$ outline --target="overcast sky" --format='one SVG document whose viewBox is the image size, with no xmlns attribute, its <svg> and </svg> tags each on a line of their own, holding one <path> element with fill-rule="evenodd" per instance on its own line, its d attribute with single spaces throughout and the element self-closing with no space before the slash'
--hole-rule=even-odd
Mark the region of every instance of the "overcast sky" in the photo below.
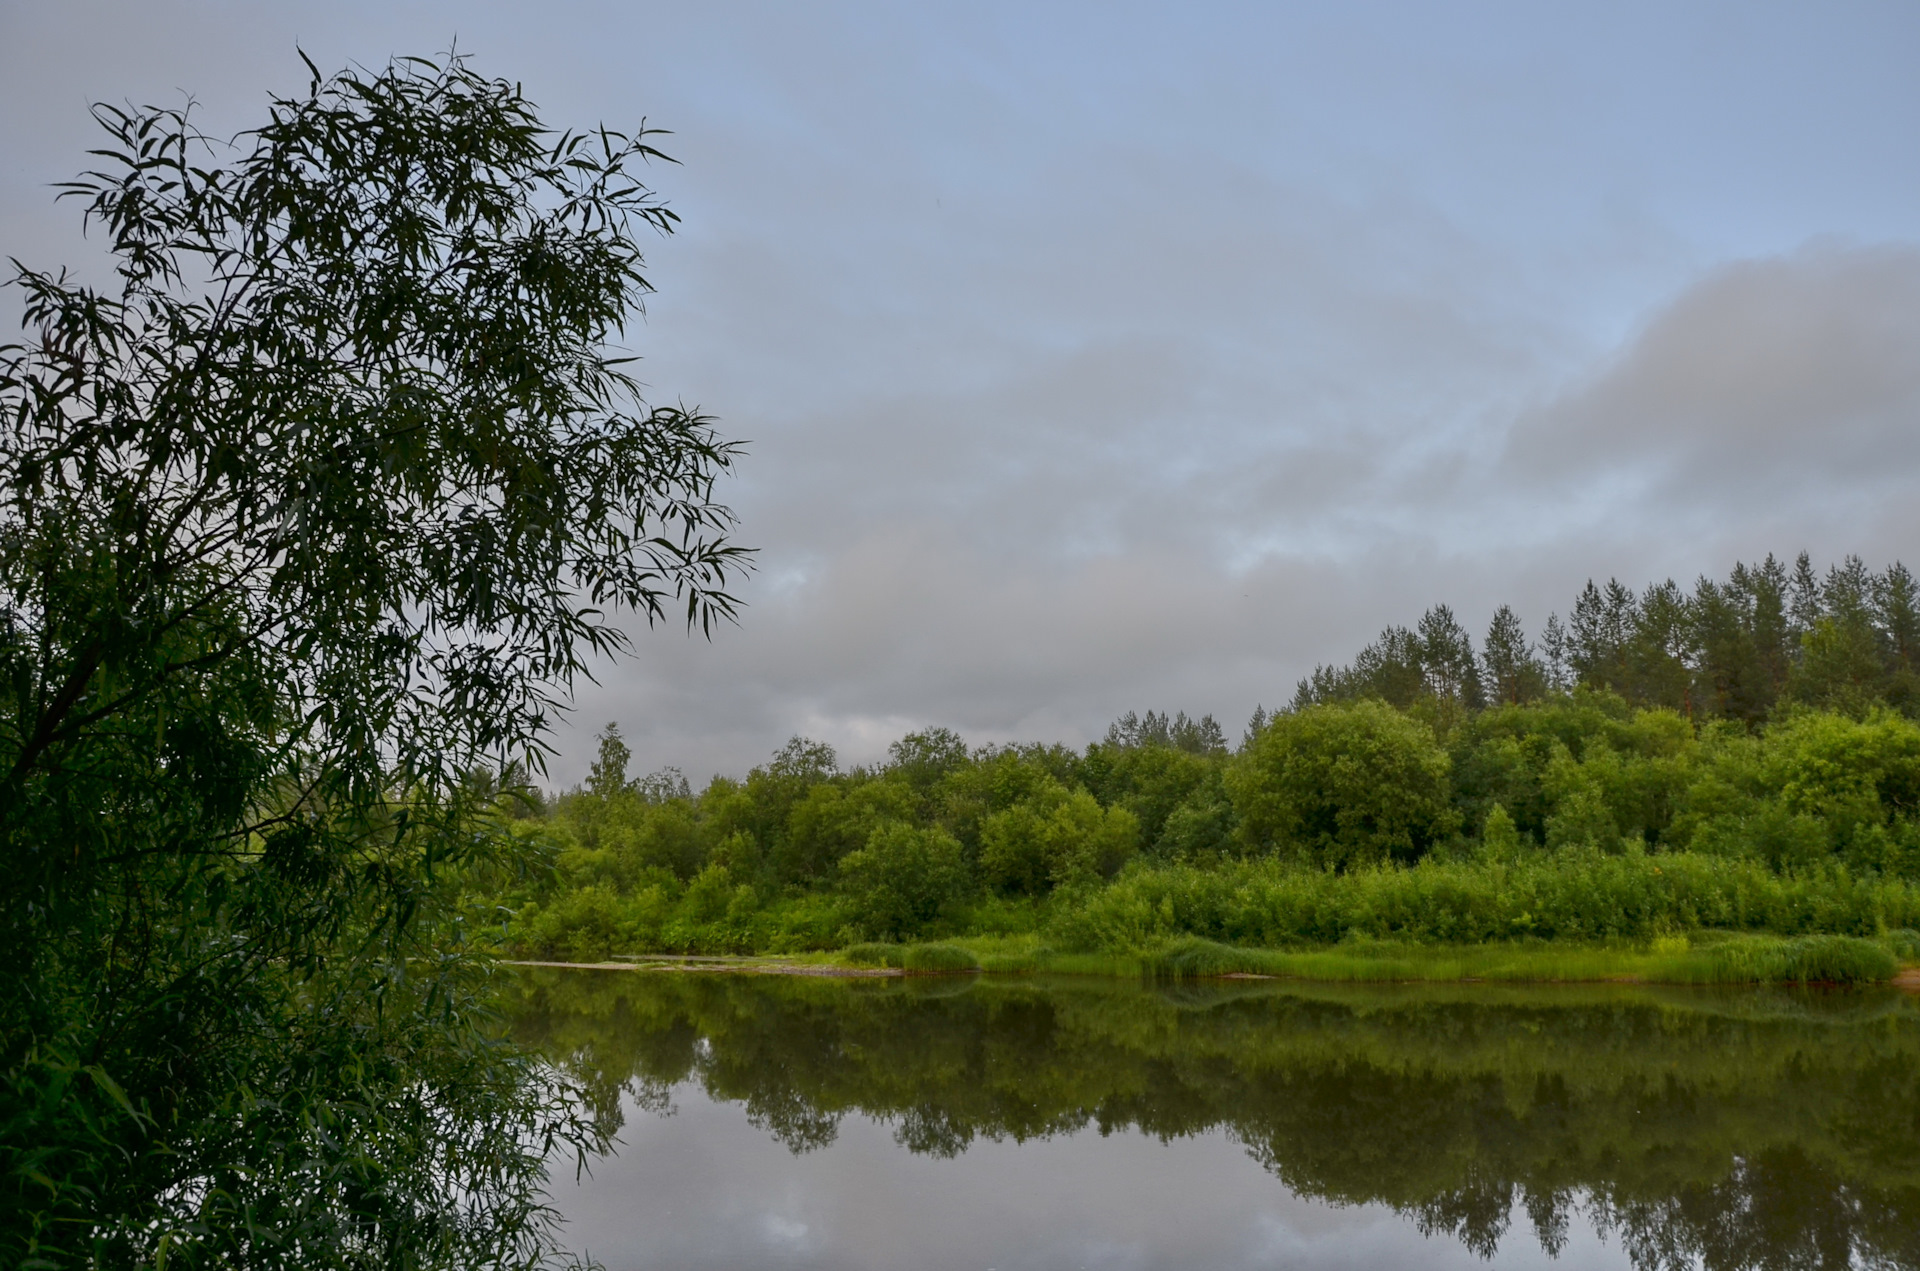
<svg viewBox="0 0 1920 1271">
<path fill-rule="evenodd" d="M 256 123 L 267 93 L 304 86 L 296 45 L 324 68 L 461 46 L 483 71 L 521 80 L 554 125 L 660 125 L 680 166 L 655 170 L 685 229 L 649 255 L 658 294 L 634 340 L 655 396 L 702 406 L 751 452 L 725 496 L 761 557 L 741 623 L 706 642 L 663 629 L 581 689 L 552 778 L 578 780 L 603 722 L 620 720 L 642 767 L 742 773 L 794 732 L 831 741 L 847 762 L 876 759 L 906 729 L 946 723 L 974 740 L 1089 740 L 1128 708 L 1214 712 L 1234 735 L 1257 703 L 1283 703 L 1298 676 L 1446 600 L 1477 633 L 1504 600 L 1535 630 L 1590 577 L 1687 582 L 1768 553 L 1920 558 L 1920 4 L 1820 3 L 1049 5 L 203 3 L 0 0 L 0 252 L 39 265 L 84 259 L 73 212 L 47 189 L 82 164 L 89 100 L 198 101 L 215 129 Z"/>
</svg>

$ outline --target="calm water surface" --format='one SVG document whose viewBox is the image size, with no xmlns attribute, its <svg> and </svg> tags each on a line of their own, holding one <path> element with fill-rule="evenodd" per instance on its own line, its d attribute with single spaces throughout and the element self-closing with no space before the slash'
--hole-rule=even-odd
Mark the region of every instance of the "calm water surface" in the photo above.
<svg viewBox="0 0 1920 1271">
<path fill-rule="evenodd" d="M 638 1268 L 1324 1268 L 1493 1266 L 1920 1269 L 1920 999 L 1896 993 L 1719 992 L 1616 988 L 1348 988 L 1267 982 L 1177 986 L 999 979 L 825 980 L 750 975 L 528 971 L 515 1015 L 518 1032 L 589 1082 L 603 1114 L 620 1123 L 620 1147 L 577 1186 L 566 1171 L 555 1190 L 572 1245 L 616 1271 Z"/>
</svg>

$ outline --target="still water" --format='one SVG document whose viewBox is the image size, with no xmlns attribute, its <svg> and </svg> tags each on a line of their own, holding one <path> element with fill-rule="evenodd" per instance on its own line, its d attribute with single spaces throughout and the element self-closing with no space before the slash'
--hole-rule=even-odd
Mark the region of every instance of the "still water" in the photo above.
<svg viewBox="0 0 1920 1271">
<path fill-rule="evenodd" d="M 1920 1268 L 1920 999 L 1896 992 L 1694 991 L 1626 988 L 1338 987 L 1260 981 L 1159 986 L 1086 980 L 953 979 L 839 980 L 703 973 L 526 972 L 515 1028 L 590 1085 L 602 1114 L 619 1121 L 619 1148 L 576 1185 L 569 1167 L 554 1187 L 571 1245 L 615 1271 L 662 1268 L 1032 1269 L 1484 1267 Z"/>
</svg>

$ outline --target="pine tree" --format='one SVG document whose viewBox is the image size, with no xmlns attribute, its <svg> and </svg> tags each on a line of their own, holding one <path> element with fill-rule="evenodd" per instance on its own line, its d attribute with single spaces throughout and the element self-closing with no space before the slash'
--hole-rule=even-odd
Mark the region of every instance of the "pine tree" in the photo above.
<svg viewBox="0 0 1920 1271">
<path fill-rule="evenodd" d="M 1481 660 L 1485 678 L 1485 688 L 1491 700 L 1507 704 L 1517 704 L 1539 698 L 1547 689 L 1547 673 L 1524 634 L 1520 621 L 1510 606 L 1502 605 L 1495 612 L 1483 645 Z"/>
<path fill-rule="evenodd" d="M 1569 623 L 1568 661 L 1574 680 L 1596 687 L 1609 684 L 1609 671 L 1617 659 L 1619 642 L 1611 634 L 1606 599 L 1590 578 L 1573 605 Z"/>
<path fill-rule="evenodd" d="M 1797 643 L 1788 609 L 1789 580 L 1785 567 L 1771 552 L 1761 565 L 1743 575 L 1742 567 L 1736 566 L 1734 577 L 1746 589 L 1750 630 L 1756 657 L 1766 677 L 1767 689 L 1756 688 L 1751 700 L 1757 711 L 1749 717 L 1758 720 L 1785 689 L 1791 669 Z"/>
<path fill-rule="evenodd" d="M 1788 590 L 1788 605 L 1789 633 L 1796 646 L 1801 639 L 1811 632 L 1825 613 L 1820 586 L 1807 553 L 1803 551 L 1797 557 Z"/>
<path fill-rule="evenodd" d="M 1435 697 L 1470 710 L 1478 709 L 1485 703 L 1478 665 L 1469 634 L 1456 619 L 1449 606 L 1441 604 L 1433 607 L 1423 617 L 1418 629 L 1419 657 L 1427 688 Z"/>
<path fill-rule="evenodd" d="M 1272 717 L 1262 704 L 1256 704 L 1255 710 L 1250 717 L 1244 733 L 1240 748 L 1243 752 L 1264 732 Z"/>
<path fill-rule="evenodd" d="M 1876 581 L 1874 597 L 1876 620 L 1884 634 L 1887 665 L 1886 698 L 1896 708 L 1910 712 L 1920 703 L 1920 590 L 1913 576 L 1902 563 L 1895 562 Z"/>
<path fill-rule="evenodd" d="M 1703 577 L 1698 580 L 1691 606 L 1693 650 L 1696 661 L 1694 681 L 1698 709 L 1705 715 L 1739 719 L 1752 724 L 1763 718 L 1777 691 L 1763 662 L 1754 636 L 1751 572 L 1738 564 L 1729 582 L 1723 586 Z"/>
<path fill-rule="evenodd" d="M 1691 716 L 1693 710 L 1692 693 L 1694 639 L 1689 601 L 1672 580 L 1647 587 L 1632 615 L 1624 695 L 1638 704 L 1665 706 Z"/>
<path fill-rule="evenodd" d="M 1552 613 L 1544 626 L 1540 648 L 1549 688 L 1555 692 L 1566 692 L 1570 686 L 1570 638 L 1564 625 L 1556 613 Z"/>
</svg>

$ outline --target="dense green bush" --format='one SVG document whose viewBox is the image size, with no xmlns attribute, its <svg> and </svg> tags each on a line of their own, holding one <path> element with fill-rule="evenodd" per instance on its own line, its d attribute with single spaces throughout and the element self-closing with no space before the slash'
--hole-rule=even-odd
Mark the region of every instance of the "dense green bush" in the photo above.
<svg viewBox="0 0 1920 1271">
<path fill-rule="evenodd" d="M 1253 848 L 1317 865 L 1346 869 L 1393 860 L 1412 862 L 1452 831 L 1458 820 L 1449 803 L 1449 758 L 1427 725 L 1376 700 L 1320 705 L 1277 717 L 1256 735 L 1224 775 L 1244 840 Z"/>
<path fill-rule="evenodd" d="M 888 942 L 864 942 L 848 946 L 842 952 L 842 956 L 850 963 L 857 966 L 899 968 L 904 966 L 905 946 Z"/>
<path fill-rule="evenodd" d="M 1147 959 L 1147 969 L 1151 975 L 1171 979 L 1212 978 L 1248 970 L 1248 958 L 1244 951 L 1217 942 L 1195 937 L 1185 937 L 1174 941 Z"/>
<path fill-rule="evenodd" d="M 987 882 L 1001 892 L 1041 896 L 1057 886 L 1111 877 L 1137 849 L 1140 826 L 1132 813 L 1121 807 L 1104 808 L 1085 790 L 1070 792 L 1051 778 L 1021 801 L 986 818 L 980 830 L 980 865 Z"/>
<path fill-rule="evenodd" d="M 1238 818 L 1226 793 L 1221 775 L 1216 771 L 1211 780 L 1197 789 L 1169 813 L 1151 847 L 1152 857 L 1163 862 L 1193 862 L 1214 860 L 1226 855 L 1239 853 L 1236 838 Z"/>
<path fill-rule="evenodd" d="M 1795 941 L 1787 954 L 1787 964 L 1780 975 L 1757 977 L 1802 982 L 1857 983 L 1884 981 L 1891 978 L 1898 970 L 1898 962 L 1884 946 L 1863 939 L 1843 936 L 1814 936 Z"/>
<path fill-rule="evenodd" d="M 906 948 L 900 965 L 909 972 L 926 973 L 957 973 L 978 971 L 982 967 L 979 959 L 972 953 L 958 946 L 944 943 L 910 945 Z"/>
<path fill-rule="evenodd" d="M 921 829 L 899 821 L 874 829 L 863 848 L 848 855 L 839 863 L 843 889 L 849 898 L 854 924 L 872 937 L 908 937 L 924 932 L 944 910 L 963 899 L 972 887 L 971 874 L 958 841 L 940 828 Z"/>
</svg>

